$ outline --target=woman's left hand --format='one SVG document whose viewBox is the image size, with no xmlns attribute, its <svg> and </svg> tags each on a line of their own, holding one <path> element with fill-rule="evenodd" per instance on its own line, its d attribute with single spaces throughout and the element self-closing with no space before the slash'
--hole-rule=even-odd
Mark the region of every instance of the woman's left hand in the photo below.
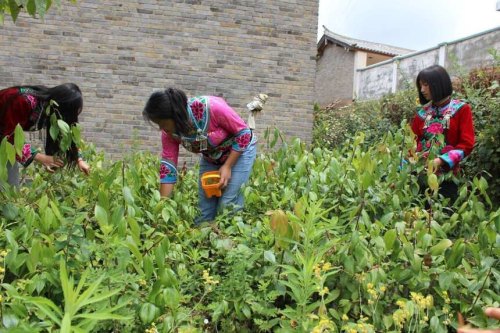
<svg viewBox="0 0 500 333">
<path fill-rule="evenodd" d="M 90 173 L 90 167 L 85 161 L 80 159 L 78 162 L 78 167 L 85 175 L 89 175 Z"/>
<path fill-rule="evenodd" d="M 435 170 L 439 170 L 439 169 L 442 165 L 443 164 L 443 160 L 440 158 L 436 158 L 433 160 L 433 164 L 435 168 Z"/>
<path fill-rule="evenodd" d="M 219 168 L 220 176 L 219 188 L 222 188 L 220 189 L 227 187 L 228 184 L 231 177 L 231 167 L 224 165 Z"/>
</svg>

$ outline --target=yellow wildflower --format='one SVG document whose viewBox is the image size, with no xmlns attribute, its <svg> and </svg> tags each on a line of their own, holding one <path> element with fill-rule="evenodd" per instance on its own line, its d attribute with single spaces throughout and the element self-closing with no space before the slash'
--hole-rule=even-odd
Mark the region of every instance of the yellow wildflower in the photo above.
<svg viewBox="0 0 500 333">
<path fill-rule="evenodd" d="M 324 296 L 324 295 L 328 294 L 329 290 L 329 289 L 328 287 L 324 287 L 319 293 L 320 296 Z"/>
<path fill-rule="evenodd" d="M 327 262 L 325 264 L 324 262 L 322 269 L 323 271 L 327 271 L 331 269 L 332 267 L 331 263 Z"/>
<path fill-rule="evenodd" d="M 208 285 L 215 285 L 219 283 L 219 281 L 215 279 L 209 274 L 209 270 L 203 270 L 203 279 L 205 280 L 205 284 Z"/>
<path fill-rule="evenodd" d="M 342 320 L 345 321 L 349 320 L 349 317 L 345 314 L 342 315 Z"/>
<path fill-rule="evenodd" d="M 158 331 L 155 325 L 155 323 L 152 323 L 150 328 L 146 329 L 145 332 L 146 333 L 158 333 Z"/>
</svg>

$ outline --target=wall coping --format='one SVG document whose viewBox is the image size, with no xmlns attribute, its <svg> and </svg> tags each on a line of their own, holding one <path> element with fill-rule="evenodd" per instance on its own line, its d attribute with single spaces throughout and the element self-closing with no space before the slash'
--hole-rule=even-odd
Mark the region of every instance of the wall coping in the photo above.
<svg viewBox="0 0 500 333">
<path fill-rule="evenodd" d="M 357 72 L 361 72 L 370 69 L 389 64 L 393 62 L 412 57 L 421 54 L 436 50 L 438 50 L 440 47 L 452 44 L 455 44 L 487 34 L 498 31 L 500 31 L 500 26 L 484 31 L 465 37 L 460 38 L 449 42 L 443 42 L 435 46 L 403 55 L 393 57 L 393 58 L 384 61 L 365 67 L 356 69 Z"/>
</svg>

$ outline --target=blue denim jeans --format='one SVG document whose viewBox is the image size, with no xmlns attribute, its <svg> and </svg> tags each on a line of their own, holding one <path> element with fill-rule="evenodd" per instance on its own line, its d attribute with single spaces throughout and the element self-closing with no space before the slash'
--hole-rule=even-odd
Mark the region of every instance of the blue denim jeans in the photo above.
<svg viewBox="0 0 500 333">
<path fill-rule="evenodd" d="M 199 207 L 202 214 L 195 220 L 195 224 L 214 220 L 218 211 L 228 206 L 233 206 L 233 212 L 242 209 L 244 205 L 244 198 L 242 188 L 249 178 L 256 156 L 256 142 L 252 142 L 247 148 L 239 157 L 237 161 L 233 166 L 231 170 L 231 177 L 226 188 L 222 191 L 222 196 L 218 198 L 216 197 L 207 198 L 204 191 L 201 186 L 201 175 L 205 172 L 217 170 L 221 167 L 207 161 L 202 157 L 200 161 L 200 178 L 198 182 Z"/>
</svg>

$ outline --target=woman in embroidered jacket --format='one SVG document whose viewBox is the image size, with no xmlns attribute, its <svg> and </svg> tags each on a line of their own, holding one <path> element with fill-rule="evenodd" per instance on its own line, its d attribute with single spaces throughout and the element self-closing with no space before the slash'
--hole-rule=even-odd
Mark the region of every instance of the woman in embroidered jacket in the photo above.
<svg viewBox="0 0 500 333">
<path fill-rule="evenodd" d="M 49 133 L 50 129 L 50 116 L 44 112 L 50 100 L 54 100 L 59 106 L 52 106 L 52 113 L 57 108 L 56 116 L 62 118 L 69 126 L 78 122 L 78 116 L 82 109 L 83 103 L 81 91 L 78 86 L 72 83 L 68 83 L 51 88 L 43 86 L 18 86 L 0 90 L 0 140 L 6 137 L 12 143 L 15 129 L 18 123 L 26 131 L 36 131 L 46 128 L 45 143 L 45 154 L 41 153 L 31 143 L 25 143 L 22 152 L 22 156 L 17 156 L 17 161 L 25 167 L 34 161 L 41 163 L 49 172 L 53 172 L 55 168 L 63 167 L 64 163 L 60 158 L 64 154 L 68 165 L 72 166 L 76 164 L 83 173 L 88 174 L 90 170 L 89 166 L 79 155 L 78 148 L 74 145 L 66 152 L 61 152 L 57 141 L 53 140 Z M 17 186 L 19 182 L 19 177 L 17 164 L 13 165 L 7 165 L 9 180 L 9 184 Z"/>
<path fill-rule="evenodd" d="M 170 196 L 177 179 L 177 168 L 179 145 L 181 144 L 189 151 L 203 154 L 200 163 L 200 175 L 208 171 L 219 170 L 221 177 L 219 185 L 223 190 L 221 198 L 212 197 L 207 198 L 200 184 L 198 190 L 201 215 L 196 222 L 212 221 L 215 217 L 218 209 L 232 204 L 236 209 L 242 209 L 244 202 L 240 187 L 248 180 L 256 155 L 256 138 L 242 119 L 222 98 L 213 96 L 201 96 L 188 99 L 185 93 L 179 89 L 169 88 L 164 91 L 152 93 L 143 112 L 145 118 L 159 125 L 161 130 L 162 150 L 162 157 L 160 169 L 160 192 L 162 196 Z"/>
<path fill-rule="evenodd" d="M 433 158 L 433 163 L 436 169 L 440 173 L 451 171 L 457 174 L 460 162 L 472 151 L 475 139 L 472 114 L 470 105 L 462 101 L 451 98 L 452 86 L 450 76 L 444 68 L 438 65 L 434 65 L 422 70 L 418 75 L 416 81 L 420 102 L 423 106 L 417 113 L 412 123 L 412 129 L 417 137 L 417 152 L 421 153 L 424 158 Z M 439 193 L 453 201 L 457 198 L 458 186 L 452 181 L 444 181 L 440 187 Z"/>
</svg>

